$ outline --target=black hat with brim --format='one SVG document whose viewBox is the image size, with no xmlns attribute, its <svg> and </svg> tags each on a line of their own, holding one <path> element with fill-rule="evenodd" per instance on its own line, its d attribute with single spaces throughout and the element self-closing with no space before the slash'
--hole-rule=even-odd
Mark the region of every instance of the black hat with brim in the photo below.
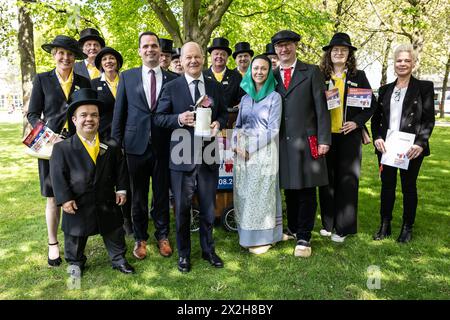
<svg viewBox="0 0 450 320">
<path fill-rule="evenodd" d="M 348 47 L 353 50 L 356 51 L 357 49 L 356 47 L 352 46 L 351 42 L 350 37 L 348 34 L 344 33 L 335 33 L 332 38 L 329 44 L 329 45 L 322 47 L 323 51 L 325 51 L 334 46 L 344 46 Z"/>
<path fill-rule="evenodd" d="M 172 59 L 176 59 L 180 57 L 181 55 L 181 48 L 174 48 L 172 55 Z"/>
<path fill-rule="evenodd" d="M 52 43 L 48 43 L 41 46 L 43 50 L 49 53 L 51 53 L 52 49 L 55 48 L 62 48 L 72 52 L 77 60 L 86 59 L 88 56 L 84 54 L 79 47 L 78 42 L 74 39 L 70 37 L 63 35 L 57 35 L 54 39 Z"/>
<path fill-rule="evenodd" d="M 90 88 L 82 88 L 73 92 L 70 98 L 71 102 L 68 107 L 67 112 L 67 116 L 69 132 L 72 136 L 76 131 L 75 126 L 72 121 L 72 117 L 75 112 L 77 108 L 83 105 L 95 105 L 99 108 L 99 113 L 101 116 L 103 109 L 103 102 L 98 99 L 97 91 Z"/>
<path fill-rule="evenodd" d="M 263 54 L 267 56 L 270 55 L 276 55 L 276 53 L 274 49 L 274 47 L 272 43 L 268 43 L 265 48 L 266 48 L 265 51 L 267 51 Z"/>
<path fill-rule="evenodd" d="M 276 34 L 272 36 L 271 41 L 271 42 L 274 47 L 277 43 L 287 41 L 291 41 L 296 42 L 300 41 L 301 37 L 300 35 L 293 31 L 289 30 L 283 30 L 276 33 Z"/>
<path fill-rule="evenodd" d="M 208 53 L 212 53 L 213 50 L 218 49 L 223 50 L 227 52 L 229 57 L 232 53 L 231 47 L 230 49 L 229 46 L 229 42 L 226 38 L 220 37 L 216 38 L 214 38 L 211 46 L 207 48 Z"/>
<path fill-rule="evenodd" d="M 173 52 L 173 41 L 169 39 L 161 38 L 159 38 L 160 50 L 164 53 L 168 53 L 172 54 Z"/>
<path fill-rule="evenodd" d="M 237 56 L 237 55 L 241 53 L 249 53 L 252 58 L 254 54 L 254 51 L 250 49 L 250 44 L 247 42 L 240 42 L 235 44 L 235 50 L 232 55 L 235 60 Z"/>
<path fill-rule="evenodd" d="M 104 55 L 109 54 L 113 55 L 116 58 L 117 62 L 117 70 L 120 70 L 123 64 L 123 58 L 121 54 L 117 51 L 114 49 L 110 47 L 104 47 L 97 55 L 95 59 L 95 65 L 98 70 L 102 71 L 101 61 Z"/>
<path fill-rule="evenodd" d="M 80 47 L 82 47 L 86 41 L 90 40 L 94 40 L 99 42 L 102 48 L 105 47 L 105 41 L 100 35 L 99 31 L 93 28 L 86 28 L 80 32 L 80 38 L 78 41 Z"/>
</svg>

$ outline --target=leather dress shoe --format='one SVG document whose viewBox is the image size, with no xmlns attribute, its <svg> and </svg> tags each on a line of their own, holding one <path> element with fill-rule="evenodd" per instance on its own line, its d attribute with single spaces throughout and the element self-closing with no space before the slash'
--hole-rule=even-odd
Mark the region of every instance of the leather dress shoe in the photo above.
<svg viewBox="0 0 450 320">
<path fill-rule="evenodd" d="M 58 257 L 54 259 L 50 259 L 50 257 L 48 257 L 48 261 L 47 261 L 49 266 L 52 267 L 57 267 L 61 265 L 62 261 L 61 257 Z M 57 243 L 49 243 L 48 246 L 52 246 L 59 245 L 59 242 L 55 242 Z"/>
<path fill-rule="evenodd" d="M 168 239 L 166 238 L 158 241 L 157 245 L 159 249 L 160 254 L 165 257 L 169 257 L 171 256 L 173 252 Z"/>
<path fill-rule="evenodd" d="M 140 260 L 144 259 L 147 255 L 146 246 L 147 245 L 146 241 L 142 240 L 143 241 L 137 241 L 134 248 L 133 253 L 133 254 L 136 258 Z"/>
<path fill-rule="evenodd" d="M 117 270 L 125 274 L 133 274 L 135 273 L 135 269 L 127 262 L 123 263 L 125 264 L 113 266 L 113 269 Z"/>
<path fill-rule="evenodd" d="M 215 252 L 207 253 L 203 252 L 202 254 L 202 258 L 207 261 L 213 266 L 217 268 L 223 268 L 224 266 L 224 264 L 222 260 Z"/>
<path fill-rule="evenodd" d="M 185 257 L 179 257 L 178 264 L 178 270 L 183 273 L 186 273 L 190 271 L 191 269 L 190 259 Z"/>
<path fill-rule="evenodd" d="M 373 240 L 382 240 L 387 237 L 391 235 L 391 225 L 389 221 L 382 221 L 378 232 L 373 236 Z"/>
<path fill-rule="evenodd" d="M 397 242 L 402 243 L 407 243 L 411 241 L 412 239 L 412 226 L 403 225 L 401 231 L 401 232 L 397 240 Z"/>
</svg>

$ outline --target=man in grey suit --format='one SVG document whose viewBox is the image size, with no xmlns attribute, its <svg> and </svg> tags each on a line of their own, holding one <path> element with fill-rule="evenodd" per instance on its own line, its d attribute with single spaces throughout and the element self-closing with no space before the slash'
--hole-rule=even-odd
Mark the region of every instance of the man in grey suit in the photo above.
<svg viewBox="0 0 450 320">
<path fill-rule="evenodd" d="M 331 133 L 330 116 L 326 105 L 324 80 L 322 74 L 317 66 L 304 63 L 297 59 L 296 51 L 300 37 L 297 33 L 289 30 L 284 30 L 275 34 L 271 40 L 280 61 L 280 65 L 275 71 L 275 76 L 278 82 L 277 89 L 283 99 L 283 108 L 280 132 L 280 185 L 284 190 L 287 210 L 288 228 L 295 235 L 297 242 L 294 252 L 294 256 L 309 257 L 311 253 L 310 237 L 313 229 L 317 206 L 316 187 L 328 184 L 327 169 L 324 155 L 328 152 L 331 141 Z"/>
</svg>

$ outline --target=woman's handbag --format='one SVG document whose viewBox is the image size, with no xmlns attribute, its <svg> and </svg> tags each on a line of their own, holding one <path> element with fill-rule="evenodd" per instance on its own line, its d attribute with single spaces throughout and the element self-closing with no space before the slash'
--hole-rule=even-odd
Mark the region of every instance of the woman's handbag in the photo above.
<svg viewBox="0 0 450 320">
<path fill-rule="evenodd" d="M 22 142 L 27 146 L 25 152 L 28 155 L 32 157 L 42 159 L 49 160 L 51 156 L 52 151 L 54 144 L 63 140 L 63 136 L 58 134 L 54 132 L 49 128 L 42 122 L 40 121 L 31 131 L 27 136 Z"/>
</svg>

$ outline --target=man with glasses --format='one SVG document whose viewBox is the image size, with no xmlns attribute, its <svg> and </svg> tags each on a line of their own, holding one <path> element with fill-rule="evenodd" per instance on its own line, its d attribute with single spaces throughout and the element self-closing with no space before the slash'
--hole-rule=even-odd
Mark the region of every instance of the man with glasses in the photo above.
<svg viewBox="0 0 450 320">
<path fill-rule="evenodd" d="M 277 89 L 283 99 L 283 108 L 280 131 L 280 186 L 284 189 L 287 211 L 288 227 L 298 241 L 293 254 L 300 257 L 309 257 L 311 253 L 310 239 L 314 224 L 317 205 L 316 194 L 316 186 L 328 185 L 327 169 L 324 155 L 328 152 L 331 141 L 330 116 L 326 105 L 324 80 L 318 66 L 307 64 L 297 59 L 296 50 L 301 37 L 296 33 L 289 30 L 284 30 L 275 34 L 271 40 L 280 61 L 280 65 L 275 71 L 275 76 L 278 82 Z"/>
</svg>

